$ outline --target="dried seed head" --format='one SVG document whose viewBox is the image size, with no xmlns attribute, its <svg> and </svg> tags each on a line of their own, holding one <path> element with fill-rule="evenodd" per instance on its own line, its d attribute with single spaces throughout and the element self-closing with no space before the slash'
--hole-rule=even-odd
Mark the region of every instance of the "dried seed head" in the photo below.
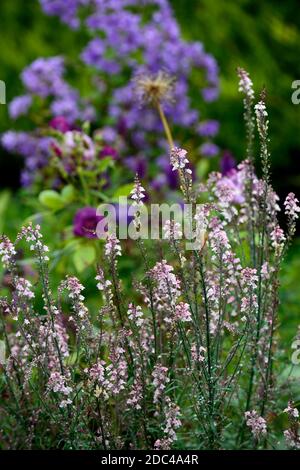
<svg viewBox="0 0 300 470">
<path fill-rule="evenodd" d="M 141 74 L 136 76 L 134 80 L 136 92 L 140 100 L 145 103 L 149 103 L 153 105 L 164 102 L 172 102 L 174 99 L 173 94 L 174 90 L 175 78 L 163 71 L 159 71 L 158 73 L 153 75 Z"/>
</svg>

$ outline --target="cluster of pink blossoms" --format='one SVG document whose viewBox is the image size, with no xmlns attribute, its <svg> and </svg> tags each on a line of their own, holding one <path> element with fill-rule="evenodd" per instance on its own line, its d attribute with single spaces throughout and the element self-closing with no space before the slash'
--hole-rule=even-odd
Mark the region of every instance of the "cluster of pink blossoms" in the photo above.
<svg viewBox="0 0 300 470">
<path fill-rule="evenodd" d="M 138 175 L 136 175 L 135 180 L 134 187 L 131 192 L 130 195 L 130 196 L 133 201 L 133 205 L 139 207 L 143 205 L 143 200 L 146 196 L 145 195 L 145 190 L 141 184 L 139 180 Z"/>
<path fill-rule="evenodd" d="M 16 285 L 15 287 L 19 297 L 30 299 L 34 298 L 35 296 L 34 292 L 32 290 L 32 286 L 31 282 L 23 278 L 19 277 L 17 280 Z"/>
<path fill-rule="evenodd" d="M 190 174 L 193 172 L 188 168 L 185 167 L 189 164 L 189 161 L 186 156 L 187 155 L 187 151 L 185 149 L 177 148 L 176 147 L 172 149 L 170 157 L 170 161 L 172 166 L 172 171 L 179 170 L 183 170 L 187 173 Z"/>
<path fill-rule="evenodd" d="M 285 430 L 284 432 L 284 436 L 287 444 L 289 448 L 294 449 L 300 449 L 300 435 L 299 431 L 300 427 L 299 416 L 299 412 L 292 401 L 289 401 L 288 406 L 284 411 L 288 415 L 289 421 L 289 429 Z"/>
<path fill-rule="evenodd" d="M 238 91 L 244 93 L 249 99 L 253 100 L 254 98 L 253 83 L 250 77 L 248 72 L 241 68 L 238 68 L 238 74 L 240 79 L 239 82 L 239 86 Z"/>
<path fill-rule="evenodd" d="M 50 371 L 61 371 L 61 366 L 60 359 L 65 360 L 69 355 L 69 347 L 68 342 L 69 336 L 67 333 L 65 328 L 62 323 L 60 318 L 56 318 L 54 322 L 49 319 L 45 322 L 40 325 L 38 331 L 39 341 L 39 345 L 41 350 L 40 355 L 41 353 L 40 360 L 48 362 L 48 367 Z"/>
<path fill-rule="evenodd" d="M 32 224 L 29 224 L 27 227 L 23 227 L 19 235 L 18 236 L 17 241 L 18 241 L 24 238 L 26 242 L 30 243 L 30 250 L 37 253 L 39 259 L 43 262 L 49 261 L 48 254 L 49 250 L 48 246 L 43 244 L 42 239 L 43 237 L 41 233 L 41 227 L 37 224 L 34 228 Z"/>
<path fill-rule="evenodd" d="M 154 390 L 154 394 L 153 401 L 156 405 L 159 401 L 163 395 L 167 384 L 171 381 L 170 380 L 167 374 L 168 374 L 168 368 L 161 365 L 162 364 L 157 364 L 154 368 L 154 369 L 152 373 Z"/>
<path fill-rule="evenodd" d="M 89 329 L 90 326 L 88 310 L 84 303 L 84 297 L 81 292 L 85 289 L 84 288 L 77 278 L 71 276 L 67 276 L 66 280 L 62 282 L 58 289 L 61 294 L 65 290 L 67 291 L 69 299 L 70 299 L 73 313 L 74 316 L 69 316 L 69 321 L 73 323 L 77 331 L 81 330 L 82 331 Z"/>
<path fill-rule="evenodd" d="M 256 440 L 266 435 L 267 431 L 267 428 L 265 419 L 258 415 L 258 413 L 254 410 L 250 411 L 245 412 L 246 424 L 251 430 L 252 433 Z"/>
<path fill-rule="evenodd" d="M 205 361 L 205 357 L 206 349 L 204 346 L 198 346 L 197 344 L 193 343 L 191 347 L 191 357 L 195 364 L 200 363 Z"/>
<path fill-rule="evenodd" d="M 256 289 L 257 287 L 258 277 L 257 272 L 255 268 L 246 268 L 241 271 L 241 284 L 243 288 L 243 296 L 241 300 L 241 312 L 248 312 L 255 311 L 258 306 L 257 301 Z"/>
<path fill-rule="evenodd" d="M 106 240 L 105 247 L 105 255 L 107 258 L 112 257 L 115 261 L 117 256 L 121 256 L 122 252 L 120 242 L 116 236 L 114 235 L 108 235 Z"/>
<path fill-rule="evenodd" d="M 128 307 L 128 317 L 131 321 L 135 322 L 134 323 L 137 327 L 141 327 L 143 325 L 144 321 L 142 308 L 138 305 L 136 306 L 131 303 L 130 303 Z"/>
<path fill-rule="evenodd" d="M 286 198 L 285 202 L 284 203 L 285 209 L 285 213 L 288 217 L 294 221 L 298 219 L 300 210 L 299 204 L 299 200 L 296 197 L 294 193 L 289 193 Z"/>
<path fill-rule="evenodd" d="M 180 302 L 175 308 L 175 319 L 178 321 L 186 322 L 190 322 L 192 321 L 190 308 L 189 304 L 184 302 Z"/>
<path fill-rule="evenodd" d="M 274 247 L 277 252 L 281 252 L 282 249 L 286 240 L 286 238 L 284 232 L 281 228 L 281 227 L 277 225 L 272 232 L 271 231 L 270 238 L 272 243 L 273 249 Z"/>
<path fill-rule="evenodd" d="M 165 437 L 161 439 L 157 439 L 154 444 L 154 448 L 158 450 L 167 450 L 171 448 L 173 442 L 177 440 L 176 430 L 182 426 L 182 423 L 180 419 L 180 410 L 178 406 L 171 401 L 169 397 L 166 397 L 165 402 L 165 421 L 163 429 L 164 435 Z"/>
<path fill-rule="evenodd" d="M 150 275 L 157 287 L 154 293 L 154 302 L 157 310 L 165 313 L 163 318 L 165 322 L 169 323 L 173 321 L 172 320 L 175 305 L 181 293 L 180 282 L 176 275 L 175 275 L 173 266 L 169 265 L 166 260 L 162 260 L 162 262 L 157 262 L 150 272 Z"/>
<path fill-rule="evenodd" d="M 155 449 L 166 450 L 171 448 L 172 444 L 177 438 L 176 431 L 182 424 L 180 417 L 180 409 L 166 394 L 166 387 L 170 380 L 168 376 L 168 368 L 163 366 L 160 364 L 156 364 L 152 373 L 154 390 L 153 403 L 160 407 L 164 417 L 164 421 L 162 426 L 164 437 L 155 441 L 154 446 Z M 157 416 L 160 413 L 156 412 Z"/>
<path fill-rule="evenodd" d="M 0 254 L 3 266 L 8 268 L 11 265 L 13 260 L 17 253 L 14 246 L 10 240 L 6 236 L 2 235 L 1 237 L 0 248 Z"/>
<path fill-rule="evenodd" d="M 99 360 L 89 369 L 85 369 L 85 371 L 88 375 L 89 379 L 95 384 L 96 389 L 95 393 L 97 397 L 101 397 L 108 400 L 110 397 L 119 395 L 125 388 L 127 380 L 127 363 L 124 355 L 125 351 L 121 346 L 112 345 L 112 350 L 109 357 L 110 364 L 103 360 Z"/>
<path fill-rule="evenodd" d="M 52 372 L 49 379 L 48 384 L 48 389 L 53 392 L 62 394 L 65 398 L 61 400 L 59 407 L 64 408 L 69 405 L 72 404 L 72 400 L 70 397 L 73 391 L 72 387 L 66 385 L 66 377 L 65 377 L 58 372 Z"/>
<path fill-rule="evenodd" d="M 141 378 L 136 378 L 133 383 L 133 384 L 129 393 L 129 396 L 127 400 L 127 405 L 131 408 L 136 409 L 134 410 L 139 410 L 143 407 L 141 407 L 141 403 L 143 398 L 143 390 Z M 142 370 L 138 372 L 142 373 Z"/>
<path fill-rule="evenodd" d="M 268 124 L 269 124 L 267 119 L 268 115 L 264 101 L 259 101 L 255 106 L 255 111 L 257 123 L 258 130 L 260 134 L 260 135 L 264 139 L 267 134 L 268 128 Z"/>
<path fill-rule="evenodd" d="M 181 224 L 177 222 L 175 222 L 171 220 L 167 220 L 163 228 L 164 235 L 164 239 L 173 240 L 181 239 L 182 235 Z"/>
</svg>

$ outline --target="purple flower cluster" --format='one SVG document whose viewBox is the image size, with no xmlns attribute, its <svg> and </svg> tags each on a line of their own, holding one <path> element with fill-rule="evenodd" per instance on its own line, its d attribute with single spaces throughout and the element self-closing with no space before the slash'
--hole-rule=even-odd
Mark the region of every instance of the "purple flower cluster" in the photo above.
<svg viewBox="0 0 300 470">
<path fill-rule="evenodd" d="M 253 411 L 248 411 L 245 413 L 246 423 L 249 428 L 250 428 L 253 435 L 256 439 L 266 434 L 267 432 L 266 422 L 265 419 L 258 415 L 256 411 L 252 410 Z"/>
<path fill-rule="evenodd" d="M 46 59 L 42 58 L 37 59 L 29 66 L 24 69 L 21 76 L 23 84 L 28 91 L 29 92 L 45 98 L 51 95 L 55 96 L 60 94 L 66 86 L 63 80 L 64 68 L 64 62 L 62 57 L 57 56 Z"/>
<path fill-rule="evenodd" d="M 21 77 L 24 86 L 29 94 L 15 99 L 11 104 L 12 110 L 16 105 L 16 99 L 19 104 L 19 108 L 24 108 L 25 96 L 28 100 L 31 95 L 43 98 L 52 98 L 51 107 L 51 112 L 53 116 L 63 116 L 71 122 L 78 120 L 91 120 L 95 117 L 93 108 L 81 99 L 77 91 L 68 84 L 64 79 L 65 70 L 64 59 L 59 56 L 47 58 L 39 58 L 23 70 Z"/>
<path fill-rule="evenodd" d="M 213 57 L 205 52 L 201 43 L 187 43 L 181 38 L 180 31 L 172 10 L 167 0 L 148 0 L 142 3 L 144 9 L 150 5 L 155 7 L 151 20 L 146 23 L 143 19 L 143 15 L 128 9 L 128 7 L 138 7 L 141 3 L 137 1 L 115 1 L 97 2 L 95 12 L 87 18 L 86 23 L 89 28 L 97 34 L 101 33 L 101 37 L 93 38 L 83 52 L 82 57 L 85 62 L 108 75 L 120 74 L 122 70 L 130 68 L 130 75 L 144 73 L 153 74 L 163 70 L 177 78 L 174 89 L 174 102 L 165 104 L 165 113 L 171 117 L 176 124 L 184 127 L 197 126 L 199 118 L 198 112 L 192 108 L 188 95 L 188 77 L 193 67 L 202 68 L 204 72 L 207 85 L 202 91 L 203 98 L 207 101 L 212 101 L 218 97 L 218 67 Z M 139 129 L 142 121 L 142 131 L 156 131 L 160 129 L 160 124 L 153 110 L 142 109 L 137 105 L 134 92 L 134 83 L 128 80 L 124 85 L 117 88 L 113 91 L 112 100 L 110 104 L 110 115 L 117 120 L 122 119 L 126 110 L 126 126 L 130 129 Z M 217 128 L 211 132 L 216 133 Z"/>
<path fill-rule="evenodd" d="M 9 114 L 12 119 L 16 119 L 20 116 L 26 114 L 31 106 L 35 97 L 45 100 L 51 98 L 51 113 L 53 117 L 49 124 L 49 126 L 62 132 L 68 131 L 76 120 L 84 121 L 93 119 L 95 115 L 93 107 L 80 98 L 79 93 L 64 80 L 65 67 L 63 58 L 58 56 L 47 58 L 39 58 L 23 70 L 21 76 L 23 84 L 28 94 L 16 97 L 9 105 Z M 25 160 L 25 167 L 20 180 L 25 187 L 33 182 L 34 178 L 34 172 L 47 165 L 51 151 L 50 143 L 54 140 L 52 138 L 41 136 L 37 133 L 15 132 L 9 131 L 3 134 L 1 141 L 4 148 L 10 152 L 14 152 L 23 156 Z"/>
<path fill-rule="evenodd" d="M 85 207 L 78 210 L 75 215 L 74 220 L 74 235 L 81 237 L 88 238 L 96 238 L 96 230 L 98 222 L 103 218 L 96 215 L 96 209 L 91 207 Z"/>
<path fill-rule="evenodd" d="M 168 0 L 75 0 L 40 0 L 43 11 L 48 15 L 55 15 L 72 28 L 87 27 L 92 38 L 81 53 L 82 62 L 101 74 L 101 102 L 108 113 L 100 118 L 108 121 L 103 138 L 105 143 L 110 145 L 118 138 L 122 137 L 123 146 L 122 151 L 126 156 L 142 152 L 148 158 L 154 155 L 153 148 L 160 149 L 160 154 L 165 155 L 165 140 L 163 136 L 163 128 L 156 110 L 149 106 L 141 106 L 137 98 L 135 77 L 143 75 L 150 77 L 158 73 L 164 73 L 172 78 L 172 100 L 163 103 L 164 113 L 174 124 L 187 129 L 190 134 L 203 137 L 206 141 L 200 150 L 204 156 L 214 157 L 218 152 L 218 148 L 211 140 L 218 132 L 218 122 L 212 120 L 199 123 L 199 112 L 193 108 L 188 94 L 190 74 L 193 68 L 201 69 L 204 75 L 205 87 L 201 91 L 203 99 L 209 102 L 215 100 L 218 95 L 218 67 L 216 61 L 210 54 L 206 53 L 202 44 L 198 42 L 187 42 L 182 39 L 179 27 Z M 71 127 L 85 121 L 96 122 L 96 113 L 92 105 L 81 97 L 78 91 L 65 81 L 65 65 L 63 56 L 39 58 L 22 71 L 21 77 L 26 93 L 15 98 L 10 104 L 9 110 L 11 118 L 15 119 L 25 114 L 38 103 L 50 108 L 50 119 L 64 118 Z M 124 159 L 124 164 L 133 167 L 141 174 L 145 169 L 144 163 L 133 165 L 132 161 Z M 169 183 L 169 177 L 165 178 L 163 168 L 158 176 L 157 185 Z M 40 169 L 40 159 L 31 152 L 31 161 L 36 160 L 36 165 L 31 171 Z M 20 146 L 18 152 L 25 157 L 25 171 L 28 171 L 27 154 Z M 4 135 L 2 142 L 5 148 L 7 139 Z M 151 145 L 149 145 L 149 136 L 151 132 Z M 156 135 L 156 143 L 152 137 Z M 176 186 L 172 180 L 171 185 Z"/>
<path fill-rule="evenodd" d="M 24 95 L 14 98 L 14 99 L 9 105 L 9 114 L 12 119 L 16 119 L 20 116 L 26 114 L 30 108 L 32 103 L 32 97 L 29 95 Z"/>
<path fill-rule="evenodd" d="M 77 17 L 78 10 L 81 6 L 90 4 L 90 0 L 73 0 L 69 1 L 59 0 L 40 0 L 42 7 L 46 14 L 51 15 L 56 15 L 60 17 L 62 21 L 69 25 L 71 28 L 76 29 L 79 25 L 79 21 Z"/>
<path fill-rule="evenodd" d="M 33 173 L 46 165 L 49 159 L 53 138 L 45 136 L 43 137 L 24 132 L 7 131 L 2 137 L 1 142 L 4 148 L 8 151 L 22 155 L 25 159 L 25 168 L 22 173 L 21 178 L 21 182 L 23 186 L 28 186 L 33 182 L 35 175 Z"/>
<path fill-rule="evenodd" d="M 88 16 L 82 21 L 94 35 L 81 54 L 82 60 L 102 74 L 105 82 L 109 83 L 118 75 L 118 86 L 113 89 L 109 100 L 108 113 L 123 136 L 130 136 L 130 142 L 136 150 L 145 150 L 148 132 L 155 132 L 159 139 L 162 134 L 162 126 L 155 110 L 150 107 L 141 107 L 137 100 L 133 78 L 141 74 L 149 75 L 164 71 L 176 78 L 173 93 L 173 100 L 164 104 L 164 110 L 167 116 L 171 118 L 172 122 L 208 140 L 200 150 L 204 156 L 213 157 L 218 153 L 218 147 L 209 140 L 218 133 L 219 123 L 212 120 L 199 124 L 199 112 L 192 107 L 188 92 L 188 79 L 193 67 L 203 70 L 206 85 L 201 91 L 203 99 L 208 102 L 215 100 L 218 95 L 218 67 L 215 60 L 210 54 L 206 53 L 202 44 L 198 42 L 187 42 L 182 39 L 179 27 L 168 0 L 109 0 L 105 1 L 79 0 L 41 0 L 42 7 L 46 14 L 59 16 L 62 21 L 73 27 L 80 27 L 79 13 L 80 7 L 90 5 Z M 157 181 L 160 186 L 168 181 L 161 172 Z M 164 144 L 158 141 L 158 145 L 164 154 Z"/>
</svg>

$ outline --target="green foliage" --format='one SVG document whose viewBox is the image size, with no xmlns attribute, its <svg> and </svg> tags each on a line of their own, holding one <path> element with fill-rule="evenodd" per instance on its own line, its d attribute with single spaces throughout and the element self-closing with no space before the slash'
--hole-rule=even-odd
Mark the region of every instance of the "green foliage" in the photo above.
<svg viewBox="0 0 300 470">
<path fill-rule="evenodd" d="M 53 190 L 45 190 L 41 192 L 39 196 L 39 200 L 41 204 L 48 208 L 53 210 L 57 210 L 61 209 L 64 205 L 64 202 L 62 198 L 58 192 Z"/>
<path fill-rule="evenodd" d="M 82 245 L 77 248 L 73 255 L 73 261 L 77 271 L 80 273 L 81 272 L 87 267 L 95 262 L 96 258 L 96 251 L 94 247 L 86 244 Z"/>
</svg>

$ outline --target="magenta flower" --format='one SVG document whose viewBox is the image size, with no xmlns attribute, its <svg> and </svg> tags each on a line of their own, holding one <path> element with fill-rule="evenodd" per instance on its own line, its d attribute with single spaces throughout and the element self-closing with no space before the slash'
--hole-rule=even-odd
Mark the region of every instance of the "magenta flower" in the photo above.
<svg viewBox="0 0 300 470">
<path fill-rule="evenodd" d="M 78 210 L 75 215 L 73 222 L 73 231 L 74 235 L 81 237 L 90 238 L 95 238 L 97 237 L 96 233 L 96 229 L 98 222 L 104 218 L 101 216 L 97 216 L 95 208 L 91 207 L 85 207 Z"/>
<path fill-rule="evenodd" d="M 70 125 L 64 116 L 56 116 L 58 117 L 54 117 L 49 123 L 49 126 L 54 129 L 60 131 L 61 133 L 65 133 L 70 130 L 71 130 L 71 126 Z"/>
<path fill-rule="evenodd" d="M 231 171 L 233 169 L 236 167 L 236 162 L 234 158 L 230 152 L 228 151 L 224 151 L 220 162 L 221 172 L 223 176 L 224 176 L 228 175 Z"/>
<path fill-rule="evenodd" d="M 100 151 L 99 156 L 101 158 L 107 157 L 109 156 L 113 158 L 115 161 L 118 157 L 118 153 L 116 149 L 112 147 L 108 146 L 106 146 Z"/>
</svg>

